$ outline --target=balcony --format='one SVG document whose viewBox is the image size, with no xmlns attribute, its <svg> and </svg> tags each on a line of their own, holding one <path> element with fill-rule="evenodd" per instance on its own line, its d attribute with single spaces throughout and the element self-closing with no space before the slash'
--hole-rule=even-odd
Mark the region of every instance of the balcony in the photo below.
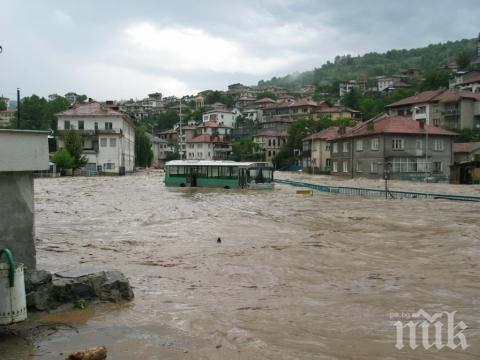
<svg viewBox="0 0 480 360">
<path fill-rule="evenodd" d="M 94 129 L 96 130 L 88 129 L 89 130 L 84 129 L 76 130 L 80 136 L 88 136 L 107 135 L 118 134 L 122 134 L 122 129 Z M 62 130 L 57 130 L 57 135 L 60 136 L 65 136 L 66 134 L 70 129 L 60 129 Z"/>
</svg>

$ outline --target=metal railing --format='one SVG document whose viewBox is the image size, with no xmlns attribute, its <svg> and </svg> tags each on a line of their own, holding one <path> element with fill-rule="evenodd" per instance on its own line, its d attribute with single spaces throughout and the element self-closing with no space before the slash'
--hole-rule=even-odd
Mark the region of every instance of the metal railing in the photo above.
<svg viewBox="0 0 480 360">
<path fill-rule="evenodd" d="M 359 196 L 385 197 L 385 190 L 379 189 L 364 188 L 352 187 L 332 186 L 319 184 L 315 184 L 297 181 L 281 179 L 275 179 L 276 184 L 277 183 L 289 185 L 296 187 L 301 187 L 308 188 L 322 192 Z M 459 195 L 449 194 L 431 193 L 411 191 L 388 190 L 388 194 L 396 198 L 419 198 L 442 199 L 466 201 L 476 201 L 480 202 L 480 196 L 468 195 Z"/>
</svg>

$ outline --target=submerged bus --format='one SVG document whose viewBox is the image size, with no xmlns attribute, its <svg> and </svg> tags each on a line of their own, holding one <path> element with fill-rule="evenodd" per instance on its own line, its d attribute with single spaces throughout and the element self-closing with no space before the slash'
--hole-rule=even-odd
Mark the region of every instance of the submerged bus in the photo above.
<svg viewBox="0 0 480 360">
<path fill-rule="evenodd" d="M 193 187 L 222 187 L 227 189 L 232 188 L 248 188 L 267 189 L 273 187 L 273 165 L 268 162 L 245 162 L 223 161 L 182 160 L 181 160 L 174 160 L 166 163 L 164 167 L 165 171 L 165 186 Z"/>
</svg>

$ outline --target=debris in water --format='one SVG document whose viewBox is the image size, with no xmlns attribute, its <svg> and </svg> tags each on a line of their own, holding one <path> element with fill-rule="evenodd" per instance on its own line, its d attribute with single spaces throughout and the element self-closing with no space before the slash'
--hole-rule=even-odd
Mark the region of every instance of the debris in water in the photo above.
<svg viewBox="0 0 480 360">
<path fill-rule="evenodd" d="M 221 243 L 222 241 L 220 237 L 217 238 L 217 243 Z"/>
<path fill-rule="evenodd" d="M 107 350 L 105 346 L 100 346 L 98 347 L 91 348 L 84 351 L 76 352 L 69 355 L 65 360 L 102 360 L 106 359 L 107 355 Z"/>
</svg>

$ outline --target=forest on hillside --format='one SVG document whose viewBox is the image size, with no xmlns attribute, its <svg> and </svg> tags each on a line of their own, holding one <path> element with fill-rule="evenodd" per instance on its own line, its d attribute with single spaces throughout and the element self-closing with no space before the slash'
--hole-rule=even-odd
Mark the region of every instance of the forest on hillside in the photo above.
<svg viewBox="0 0 480 360">
<path fill-rule="evenodd" d="M 262 80 L 258 82 L 258 87 L 273 86 L 280 86 L 296 91 L 306 84 L 313 84 L 322 89 L 327 89 L 332 86 L 332 83 L 344 80 L 363 78 L 373 78 L 377 76 L 397 74 L 410 68 L 418 68 L 423 73 L 427 72 L 440 66 L 455 63 L 459 54 L 463 54 L 470 59 L 474 59 L 477 51 L 477 39 L 465 39 L 461 40 L 429 45 L 425 47 L 407 50 L 391 50 L 384 53 L 371 52 L 360 56 L 343 55 L 336 56 L 333 62 L 329 61 L 321 66 L 310 71 L 293 73 L 282 77 L 274 77 L 269 80 Z"/>
</svg>

